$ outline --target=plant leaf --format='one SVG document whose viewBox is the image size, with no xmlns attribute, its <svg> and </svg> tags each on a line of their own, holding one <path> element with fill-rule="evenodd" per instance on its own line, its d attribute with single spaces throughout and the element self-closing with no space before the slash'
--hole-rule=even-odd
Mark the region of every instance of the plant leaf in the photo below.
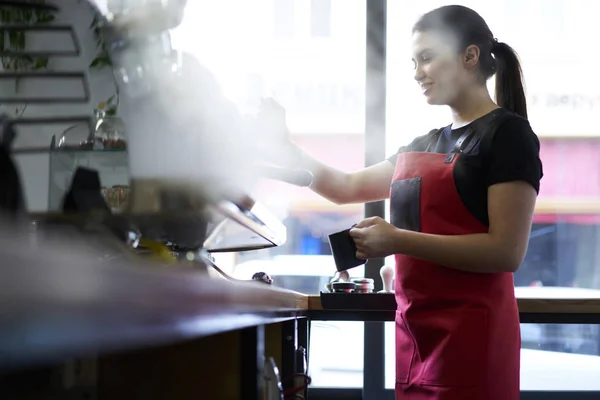
<svg viewBox="0 0 600 400">
<path fill-rule="evenodd" d="M 37 21 L 39 23 L 46 23 L 54 21 L 56 17 L 52 14 L 49 14 L 49 13 L 40 16 Z"/>
<path fill-rule="evenodd" d="M 91 68 L 100 68 L 104 67 L 112 65 L 111 64 L 110 59 L 106 56 L 100 55 L 93 59 L 90 65 Z"/>
<path fill-rule="evenodd" d="M 34 66 L 32 67 L 36 70 L 40 69 L 47 68 L 49 60 L 49 58 L 38 58 L 35 62 Z"/>
</svg>

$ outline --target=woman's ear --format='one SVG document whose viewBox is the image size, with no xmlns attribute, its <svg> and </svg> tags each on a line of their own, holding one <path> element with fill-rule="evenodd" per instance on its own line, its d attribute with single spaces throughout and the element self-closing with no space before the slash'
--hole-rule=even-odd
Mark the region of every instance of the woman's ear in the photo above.
<svg viewBox="0 0 600 400">
<path fill-rule="evenodd" d="M 480 50 L 478 46 L 474 45 L 470 45 L 465 49 L 463 62 L 466 69 L 471 70 L 477 67 L 479 61 L 480 55 Z"/>
</svg>

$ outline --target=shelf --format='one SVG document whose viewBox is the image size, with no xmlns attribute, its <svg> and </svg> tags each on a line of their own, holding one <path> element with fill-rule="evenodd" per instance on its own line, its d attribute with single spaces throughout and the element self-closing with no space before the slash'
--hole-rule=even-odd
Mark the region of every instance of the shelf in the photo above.
<svg viewBox="0 0 600 400">
<path fill-rule="evenodd" d="M 114 149 L 112 150 L 58 150 L 50 151 L 49 153 L 53 158 L 60 159 L 65 166 L 87 166 L 101 169 L 106 168 L 128 168 L 128 162 L 127 151 L 123 149 Z"/>
</svg>

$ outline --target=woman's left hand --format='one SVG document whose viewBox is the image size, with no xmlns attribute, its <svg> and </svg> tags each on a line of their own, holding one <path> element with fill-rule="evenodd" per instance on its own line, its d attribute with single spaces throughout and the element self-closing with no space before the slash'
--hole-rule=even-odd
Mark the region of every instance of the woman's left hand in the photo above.
<svg viewBox="0 0 600 400">
<path fill-rule="evenodd" d="M 372 217 L 362 221 L 350 230 L 350 235 L 353 239 L 357 248 L 356 258 L 364 260 L 371 258 L 382 258 L 394 254 L 394 243 L 397 239 L 398 229 L 380 217 Z"/>
</svg>

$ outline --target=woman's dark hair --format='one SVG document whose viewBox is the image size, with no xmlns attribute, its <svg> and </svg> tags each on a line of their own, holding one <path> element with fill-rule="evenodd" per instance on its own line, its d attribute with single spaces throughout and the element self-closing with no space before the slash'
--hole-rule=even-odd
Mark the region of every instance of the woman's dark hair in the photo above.
<svg viewBox="0 0 600 400">
<path fill-rule="evenodd" d="M 480 48 L 479 67 L 482 84 L 495 74 L 496 78 L 495 94 L 498 105 L 527 119 L 527 109 L 520 63 L 516 52 L 507 44 L 496 40 L 484 19 L 475 11 L 467 7 L 456 5 L 450 5 L 438 8 L 423 15 L 416 23 L 413 28 L 413 33 L 418 32 L 437 31 L 446 35 L 452 35 L 456 40 L 460 51 L 471 45 L 476 45 Z"/>
</svg>

